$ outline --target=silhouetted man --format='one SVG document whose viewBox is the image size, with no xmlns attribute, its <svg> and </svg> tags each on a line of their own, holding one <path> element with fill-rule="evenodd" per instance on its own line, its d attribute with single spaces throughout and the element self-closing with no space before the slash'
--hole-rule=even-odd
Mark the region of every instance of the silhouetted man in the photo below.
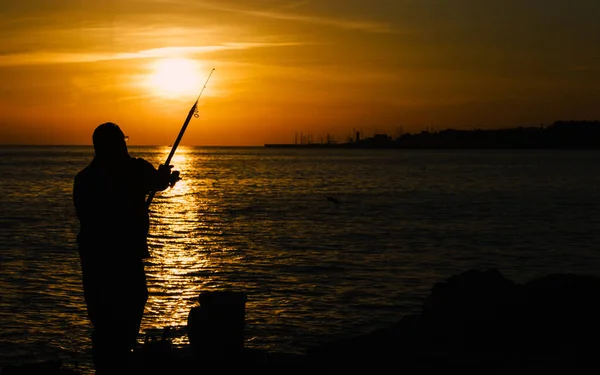
<svg viewBox="0 0 600 375">
<path fill-rule="evenodd" d="M 161 191 L 174 184 L 179 178 L 179 173 L 171 170 L 172 166 L 156 168 L 144 159 L 131 157 L 128 152 L 125 135 L 115 123 L 105 123 L 98 126 L 93 133 L 95 155 L 91 163 L 77 174 L 74 180 L 73 199 L 80 227 L 77 239 L 81 263 L 84 294 L 89 318 L 93 326 L 92 341 L 93 359 L 97 374 L 115 373 L 128 366 L 131 352 L 135 345 L 148 295 L 143 259 L 149 256 L 147 241 L 149 226 L 149 214 L 145 196 L 152 191 Z"/>
</svg>

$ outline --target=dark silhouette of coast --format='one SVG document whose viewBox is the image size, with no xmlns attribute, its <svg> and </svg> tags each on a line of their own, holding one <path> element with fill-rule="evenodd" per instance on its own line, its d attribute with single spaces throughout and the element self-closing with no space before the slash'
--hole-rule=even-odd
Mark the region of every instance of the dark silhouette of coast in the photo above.
<svg viewBox="0 0 600 375">
<path fill-rule="evenodd" d="M 362 138 L 358 132 L 354 139 L 341 143 L 331 141 L 317 143 L 307 142 L 284 144 L 265 144 L 264 147 L 277 148 L 345 148 L 368 149 L 600 149 L 600 121 L 557 121 L 548 126 L 532 127 L 522 127 L 487 130 L 478 129 L 468 130 L 458 130 L 450 129 L 438 131 L 425 131 L 415 134 L 407 133 L 394 137 L 387 134 L 376 134 L 372 137 Z"/>
</svg>

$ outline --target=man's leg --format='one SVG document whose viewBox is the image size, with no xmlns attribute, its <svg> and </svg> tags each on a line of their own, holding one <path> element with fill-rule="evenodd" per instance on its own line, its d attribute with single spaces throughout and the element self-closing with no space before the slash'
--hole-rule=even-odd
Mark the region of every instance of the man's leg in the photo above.
<svg viewBox="0 0 600 375">
<path fill-rule="evenodd" d="M 142 264 L 140 268 L 129 265 L 128 269 L 115 268 L 108 272 L 104 269 L 100 270 L 96 267 L 88 267 L 84 277 L 84 292 L 89 318 L 93 326 L 92 341 L 92 352 L 94 364 L 97 374 L 115 373 L 129 367 L 132 351 L 135 347 L 148 294 Z"/>
</svg>

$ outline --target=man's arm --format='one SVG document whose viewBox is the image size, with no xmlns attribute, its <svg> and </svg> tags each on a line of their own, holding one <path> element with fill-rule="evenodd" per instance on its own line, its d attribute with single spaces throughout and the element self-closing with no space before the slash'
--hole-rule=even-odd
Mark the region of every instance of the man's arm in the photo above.
<svg viewBox="0 0 600 375">
<path fill-rule="evenodd" d="M 169 186 L 173 186 L 179 179 L 179 172 L 170 170 L 174 167 L 172 166 L 168 166 L 160 165 L 157 170 L 152 164 L 147 161 L 143 159 L 138 159 L 143 165 L 144 171 L 144 175 L 148 191 L 161 191 L 166 190 Z"/>
<path fill-rule="evenodd" d="M 74 179 L 72 194 L 73 203 L 78 220 L 82 223 L 86 223 L 89 221 L 90 211 L 91 211 L 90 206 L 88 195 L 85 191 L 85 185 L 82 181 L 83 176 L 79 172 Z"/>
</svg>

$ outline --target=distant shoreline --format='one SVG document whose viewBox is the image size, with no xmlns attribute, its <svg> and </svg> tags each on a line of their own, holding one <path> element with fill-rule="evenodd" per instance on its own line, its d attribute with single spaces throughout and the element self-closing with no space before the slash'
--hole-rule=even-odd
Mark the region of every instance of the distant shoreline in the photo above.
<svg viewBox="0 0 600 375">
<path fill-rule="evenodd" d="M 400 150 L 402 149 L 407 150 L 600 150 L 600 145 L 588 147 L 580 146 L 537 146 L 533 147 L 525 146 L 503 146 L 483 145 L 479 146 L 441 145 L 432 146 L 424 145 L 386 146 L 362 146 L 347 144 L 264 144 L 262 148 L 276 148 L 299 149 L 374 149 L 389 150 L 393 149 Z"/>
<path fill-rule="evenodd" d="M 417 134 L 406 133 L 394 138 L 387 134 L 376 134 L 372 137 L 364 138 L 357 131 L 355 139 L 340 143 L 333 142 L 321 143 L 306 142 L 285 144 L 279 143 L 268 143 L 263 146 L 267 148 L 329 148 L 370 149 L 588 149 L 600 149 L 600 121 L 558 121 L 547 127 L 523 127 L 492 130 L 457 130 L 451 129 L 435 132 L 424 131 Z"/>
</svg>

